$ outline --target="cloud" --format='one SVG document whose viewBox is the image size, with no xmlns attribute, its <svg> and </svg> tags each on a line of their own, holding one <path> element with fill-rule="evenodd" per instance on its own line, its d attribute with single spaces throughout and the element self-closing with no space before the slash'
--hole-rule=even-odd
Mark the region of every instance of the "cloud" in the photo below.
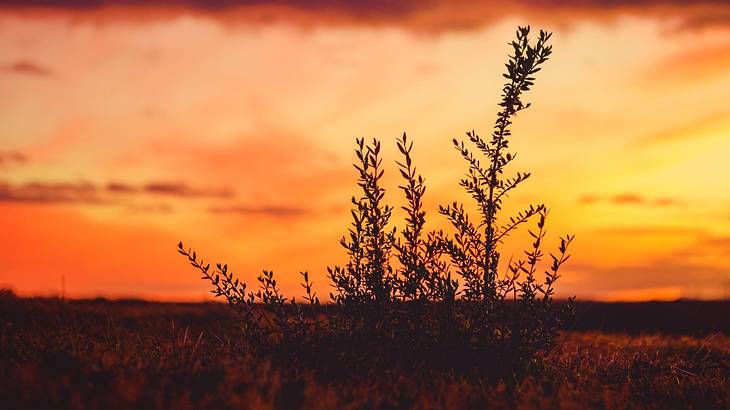
<svg viewBox="0 0 730 410">
<path fill-rule="evenodd" d="M 139 192 L 139 188 L 133 185 L 125 183 L 119 182 L 111 182 L 107 184 L 106 189 L 109 192 L 119 194 L 133 194 Z"/>
<path fill-rule="evenodd" d="M 0 182 L 0 202 L 20 202 L 53 204 L 58 203 L 83 204 L 121 204 L 127 202 L 134 197 L 142 196 L 151 199 L 162 196 L 173 197 L 179 199 L 206 198 L 225 199 L 234 197 L 233 191 L 229 189 L 213 189 L 192 187 L 184 183 L 152 182 L 139 186 L 131 184 L 118 182 L 111 182 L 102 187 L 89 182 L 54 182 L 34 181 L 23 184 L 12 184 L 8 182 Z M 132 205 L 136 210 L 169 208 L 168 204 L 162 207 L 158 204 L 147 205 Z"/>
<path fill-rule="evenodd" d="M 631 205 L 653 207 L 668 207 L 683 206 L 687 203 L 678 199 L 670 197 L 647 198 L 639 194 L 633 193 L 625 193 L 604 197 L 593 194 L 585 194 L 578 198 L 577 202 L 580 204 L 587 205 L 603 203 L 615 205 Z"/>
<path fill-rule="evenodd" d="M 621 194 L 613 196 L 609 199 L 611 203 L 618 205 L 631 204 L 636 204 L 640 205 L 645 203 L 645 200 L 641 195 L 628 193 L 626 194 Z"/>
<path fill-rule="evenodd" d="M 99 204 L 105 202 L 96 186 L 87 182 L 71 183 L 37 182 L 32 182 L 21 185 L 12 185 L 8 183 L 0 183 L 0 202 L 19 202 L 42 203 L 76 203 Z"/>
<path fill-rule="evenodd" d="M 183 182 L 156 181 L 146 183 L 142 185 L 137 185 L 115 181 L 111 181 L 106 186 L 106 191 L 113 194 L 124 195 L 130 195 L 143 194 L 151 196 L 162 196 L 184 198 L 221 198 L 225 199 L 235 197 L 234 191 L 229 188 L 205 188 L 193 187 Z"/>
<path fill-rule="evenodd" d="M 730 43 L 724 42 L 701 47 L 691 47 L 667 56 L 649 67 L 639 78 L 642 84 L 657 84 L 676 83 L 692 85 L 697 84 L 705 84 L 715 79 L 724 77 L 730 67 Z M 730 28 L 730 24 L 725 27 Z"/>
<path fill-rule="evenodd" d="M 683 289 L 704 289 L 709 290 L 716 289 L 728 272 L 727 267 L 696 263 L 690 263 L 668 259 L 660 259 L 645 264 L 628 265 L 606 268 L 587 264 L 570 266 L 570 271 L 575 273 L 578 283 L 590 283 L 590 287 L 599 293 L 616 291 L 635 290 L 646 290 L 658 287 L 677 287 Z"/>
<path fill-rule="evenodd" d="M 601 199 L 599 196 L 591 194 L 587 194 L 582 196 L 578 199 L 578 203 L 581 204 L 592 204 L 600 201 Z"/>
<path fill-rule="evenodd" d="M 664 197 L 660 198 L 657 198 L 653 200 L 652 199 L 651 206 L 662 207 L 682 206 L 686 204 L 685 203 L 674 198 Z"/>
<path fill-rule="evenodd" d="M 709 12 L 707 13 L 700 13 L 696 15 L 687 17 L 676 29 L 680 31 L 695 31 L 712 28 L 721 27 L 726 27 L 730 26 L 730 12 L 726 12 L 716 13 Z"/>
<path fill-rule="evenodd" d="M 158 203 L 156 204 L 131 205 L 126 208 L 127 211 L 131 213 L 150 213 L 165 214 L 173 212 L 173 208 L 170 204 L 162 203 Z"/>
<path fill-rule="evenodd" d="M 19 60 L 3 67 L 5 71 L 12 72 L 12 73 L 28 75 L 39 76 L 51 76 L 53 72 L 49 68 L 34 62 L 26 60 Z"/>
<path fill-rule="evenodd" d="M 571 278 L 569 286 L 579 289 L 583 286 L 591 288 L 597 295 L 601 294 L 605 295 L 617 292 L 633 292 L 639 296 L 643 293 L 650 294 L 650 289 L 671 287 L 678 289 L 681 293 L 676 297 L 721 297 L 722 283 L 730 274 L 730 264 L 727 257 L 730 253 L 730 236 L 717 234 L 708 229 L 688 227 L 636 226 L 601 229 L 594 232 L 601 234 L 625 235 L 629 237 L 638 236 L 648 236 L 658 240 L 662 237 L 674 237 L 688 240 L 684 246 L 669 249 L 662 255 L 636 262 L 607 267 L 590 262 L 572 264 L 565 267 L 571 272 L 566 277 Z"/>
<path fill-rule="evenodd" d="M 336 10 L 346 13 L 359 13 L 385 15 L 404 15 L 413 14 L 424 9 L 433 9 L 441 7 L 445 4 L 453 4 L 463 7 L 480 7 L 484 8 L 488 5 L 494 6 L 501 3 L 494 1 L 462 0 L 451 1 L 447 0 L 405 0 L 398 2 L 387 0 L 370 0 L 365 2 L 357 0 L 311 0 L 307 1 L 297 0 L 159 0 L 155 1 L 137 0 L 4 0 L 0 5 L 9 8 L 36 8 L 91 9 L 126 6 L 131 7 L 145 7 L 165 5 L 192 9 L 224 12 L 232 9 L 268 5 L 298 9 L 323 10 Z M 537 0 L 517 0 L 514 4 L 539 8 L 587 8 L 614 9 L 624 7 L 638 7 L 669 6 L 684 7 L 704 5 L 725 5 L 725 0 L 697 0 L 690 2 L 679 0 Z"/>
<path fill-rule="evenodd" d="M 730 256 L 730 236 L 709 236 L 703 239 L 702 245 L 706 246 L 707 248 L 711 248 L 717 251 L 726 256 Z M 730 274 L 730 270 L 728 273 Z"/>
<path fill-rule="evenodd" d="M 209 208 L 209 212 L 217 214 L 230 214 L 253 215 L 259 215 L 277 217 L 296 217 L 308 214 L 309 211 L 300 207 L 278 206 L 270 205 L 259 206 L 241 205 L 235 205 L 233 206 L 213 207 Z"/>
<path fill-rule="evenodd" d="M 24 154 L 20 152 L 16 151 L 0 151 L 0 169 L 2 169 L 10 166 L 23 164 L 28 162 L 28 157 Z"/>
<path fill-rule="evenodd" d="M 596 231 L 597 233 L 604 234 L 618 235 L 639 236 L 690 236 L 696 238 L 702 238 L 706 237 L 710 234 L 707 230 L 700 228 L 678 227 L 654 226 L 629 226 L 627 227 L 623 227 L 603 228 Z"/>
<path fill-rule="evenodd" d="M 155 156 L 157 161 L 171 169 L 184 169 L 191 177 L 202 176 L 211 181 L 222 181 L 236 187 L 239 197 L 254 198 L 264 203 L 287 204 L 307 204 L 313 207 L 350 187 L 354 178 L 349 161 L 344 161 L 329 149 L 302 137 L 274 132 L 253 136 L 242 136 L 220 144 L 205 144 L 203 138 L 187 142 L 182 138 L 174 144 L 163 141 L 149 145 L 150 154 Z"/>
<path fill-rule="evenodd" d="M 511 2 L 507 5 L 502 2 L 467 0 L 409 0 L 397 1 L 375 0 L 366 1 L 352 0 L 339 1 L 331 0 L 245 0 L 241 1 L 225 0 L 75 0 L 71 1 L 51 0 L 13 0 L 1 2 L 6 10 L 18 12 L 69 12 L 78 17 L 94 19 L 105 18 L 128 18 L 144 20 L 174 17 L 183 14 L 197 13 L 235 23 L 264 24 L 279 22 L 283 20 L 307 26 L 318 25 L 386 25 L 403 27 L 419 31 L 436 32 L 448 30 L 465 30 L 477 28 L 505 17 L 516 15 L 553 20 L 557 23 L 566 23 L 579 18 L 608 19 L 620 15 L 643 15 L 652 14 L 664 17 L 676 17 L 689 22 L 679 25 L 685 30 L 724 23 L 723 19 L 712 19 L 708 16 L 728 14 L 730 7 L 723 0 L 702 0 L 691 2 L 675 0 L 552 0 L 524 0 Z"/>
<path fill-rule="evenodd" d="M 230 189 L 226 188 L 221 189 L 195 188 L 191 187 L 185 183 L 179 182 L 150 182 L 142 187 L 142 191 L 147 194 L 190 198 L 231 198 L 234 196 L 234 192 Z"/>
</svg>

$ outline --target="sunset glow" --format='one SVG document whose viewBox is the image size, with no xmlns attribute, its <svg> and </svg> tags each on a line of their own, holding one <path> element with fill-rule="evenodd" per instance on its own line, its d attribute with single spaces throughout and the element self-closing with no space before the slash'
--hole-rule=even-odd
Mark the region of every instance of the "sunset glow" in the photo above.
<svg viewBox="0 0 730 410">
<path fill-rule="evenodd" d="M 565 232 L 577 235 L 558 295 L 609 300 L 724 298 L 730 291 L 730 7 L 711 1 L 688 5 L 667 1 L 630 2 L 566 1 L 557 9 L 526 0 L 511 8 L 467 2 L 404 2 L 398 7 L 320 2 L 277 1 L 272 4 L 200 6 L 197 1 L 180 1 L 164 7 L 150 2 L 77 2 L 71 7 L 32 1 L 0 6 L 0 286 L 24 295 L 108 296 L 193 300 L 209 298 L 208 287 L 175 251 L 178 240 L 194 247 L 211 262 L 227 262 L 243 279 L 251 281 L 264 267 L 276 271 L 287 294 L 301 295 L 297 272 L 308 269 L 321 295 L 328 295 L 326 266 L 344 262 L 345 255 L 338 242 L 350 223 L 349 198 L 356 193 L 353 149 L 355 137 L 380 138 L 384 143 L 389 203 L 400 207 L 395 141 L 404 131 L 415 141 L 414 156 L 427 184 L 428 226 L 447 228 L 437 205 L 469 199 L 456 184 L 466 168 L 449 141 L 472 129 L 485 136 L 491 131 L 501 88 L 503 65 L 516 26 L 525 24 L 553 31 L 554 52 L 526 99 L 534 105 L 517 117 L 511 148 L 519 154 L 512 171 L 532 171 L 532 178 L 508 202 L 516 209 L 542 201 L 549 207 L 548 238 L 553 246 Z M 524 234 L 507 242 L 505 258 L 521 252 Z M 399 227 L 402 213 L 392 220 Z"/>
</svg>

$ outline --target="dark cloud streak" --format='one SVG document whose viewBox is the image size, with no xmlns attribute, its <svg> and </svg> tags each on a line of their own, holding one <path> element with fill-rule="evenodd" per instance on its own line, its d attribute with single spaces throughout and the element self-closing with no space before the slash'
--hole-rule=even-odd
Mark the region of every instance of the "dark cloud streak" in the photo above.
<svg viewBox="0 0 730 410">
<path fill-rule="evenodd" d="M 221 11 L 243 7 L 271 5 L 303 9 L 326 10 L 337 10 L 388 15 L 400 15 L 409 14 L 425 8 L 434 8 L 445 3 L 450 3 L 461 6 L 491 4 L 496 5 L 502 2 L 496 2 L 469 0 L 452 1 L 440 0 L 405 0 L 397 2 L 386 0 L 258 0 L 159 0 L 155 1 L 141 0 L 0 0 L 0 6 L 12 8 L 44 8 L 89 9 L 120 6 L 131 7 L 145 7 L 156 5 L 174 6 L 200 10 Z M 514 4 L 539 8 L 563 7 L 580 8 L 600 8 L 611 9 L 625 7 L 684 6 L 693 5 L 726 5 L 726 0 L 697 0 L 693 1 L 675 0 L 517 0 Z"/>
<path fill-rule="evenodd" d="M 730 26 L 730 11 L 726 12 L 716 13 L 703 13 L 685 18 L 681 24 L 677 29 L 679 31 L 694 31 L 718 27 L 726 27 Z"/>
<path fill-rule="evenodd" d="M 180 199 L 192 199 L 196 198 L 213 199 L 226 199 L 234 197 L 234 192 L 230 189 L 217 189 L 195 188 L 183 183 L 153 182 L 140 186 L 118 182 L 111 182 L 102 187 L 89 182 L 53 182 L 33 181 L 23 184 L 14 184 L 7 182 L 0 182 L 0 202 L 16 202 L 52 204 L 56 203 L 77 204 L 119 204 L 133 197 L 157 198 L 162 196 Z"/>
<path fill-rule="evenodd" d="M 38 203 L 70 203 L 93 204 L 99 204 L 107 202 L 102 197 L 97 187 L 89 183 L 60 183 L 32 182 L 22 185 L 12 185 L 8 183 L 0 183 L 0 202 L 15 202 Z"/>
<path fill-rule="evenodd" d="M 173 209 L 170 204 L 157 202 L 162 198 L 182 200 L 197 199 L 212 199 L 223 201 L 236 197 L 233 190 L 227 188 L 219 189 L 199 188 L 180 182 L 151 182 L 139 185 L 116 181 L 109 182 L 105 185 L 98 185 L 88 182 L 45 182 L 35 181 L 22 184 L 16 184 L 0 181 L 0 203 L 64 204 L 75 205 L 120 205 L 131 212 L 158 213 L 169 213 Z M 310 214 L 309 210 L 301 207 L 263 204 L 231 204 L 223 202 L 206 209 L 210 214 L 228 214 L 271 217 L 278 218 L 295 218 Z"/>
<path fill-rule="evenodd" d="M 52 76 L 53 72 L 50 68 L 44 66 L 34 62 L 26 60 L 20 60 L 4 66 L 4 70 L 10 72 L 18 74 L 38 76 L 45 77 Z"/>
<path fill-rule="evenodd" d="M 236 206 L 213 207 L 209 208 L 209 213 L 222 214 L 260 215 L 266 215 L 276 217 L 296 217 L 308 214 L 308 210 L 298 207 L 276 206 L 271 205 L 259 206 L 238 205 Z"/>
<path fill-rule="evenodd" d="M 126 183 L 116 182 L 111 182 L 107 184 L 106 189 L 109 192 L 117 194 L 133 194 L 139 192 L 139 188 L 135 186 Z"/>
<path fill-rule="evenodd" d="M 189 198 L 202 197 L 213 198 L 231 198 L 235 195 L 231 189 L 203 189 L 191 187 L 185 183 L 177 182 L 152 182 L 145 185 L 141 188 L 145 193 L 153 195 L 160 195 Z"/>
<path fill-rule="evenodd" d="M 375 0 L 347 0 L 343 1 L 329 0 L 158 0 L 154 1 L 132 0 L 73 0 L 69 1 L 51 0 L 8 1 L 0 0 L 0 7 L 13 11 L 65 11 L 94 18 L 97 11 L 109 11 L 111 16 L 137 15 L 141 19 L 197 13 L 235 22 L 240 21 L 247 23 L 267 23 L 285 20 L 298 22 L 304 25 L 385 25 L 400 26 L 421 31 L 467 30 L 477 28 L 505 17 L 517 15 L 552 19 L 559 23 L 569 22 L 576 17 L 602 19 L 620 14 L 651 15 L 681 18 L 680 27 L 684 30 L 725 23 L 724 19 L 712 17 L 730 14 L 730 5 L 721 0 L 702 0 L 691 2 L 671 0 L 522 0 L 508 3 L 493 1 L 459 0 L 411 0 L 397 1 Z"/>
</svg>

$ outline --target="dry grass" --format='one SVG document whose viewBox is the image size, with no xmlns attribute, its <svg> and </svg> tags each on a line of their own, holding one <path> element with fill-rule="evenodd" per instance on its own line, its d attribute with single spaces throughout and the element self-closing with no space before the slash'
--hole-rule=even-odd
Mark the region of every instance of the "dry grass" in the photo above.
<svg viewBox="0 0 730 410">
<path fill-rule="evenodd" d="M 217 304 L 158 304 L 91 302 L 62 303 L 54 300 L 27 300 L 9 299 L 0 303 L 0 401 L 5 409 L 49 408 L 100 409 L 131 408 L 476 408 L 490 407 L 501 408 L 728 408 L 730 404 L 730 337 L 718 334 L 699 337 L 658 335 L 633 336 L 595 332 L 566 333 L 537 371 L 512 389 L 502 384 L 495 385 L 477 377 L 390 371 L 376 377 L 354 377 L 341 381 L 282 363 L 275 364 L 248 355 L 236 324 L 238 319 L 225 306 Z"/>
</svg>

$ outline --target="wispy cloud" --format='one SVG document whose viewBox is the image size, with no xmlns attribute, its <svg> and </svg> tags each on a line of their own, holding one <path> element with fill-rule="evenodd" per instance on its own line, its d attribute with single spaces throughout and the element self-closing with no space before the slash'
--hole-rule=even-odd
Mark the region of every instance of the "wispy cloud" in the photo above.
<svg viewBox="0 0 730 410">
<path fill-rule="evenodd" d="M 348 0 L 344 1 L 324 0 L 303 1 L 299 0 L 245 0 L 241 1 L 223 0 L 166 0 L 144 1 L 106 0 L 77 0 L 73 1 L 51 0 L 11 0 L 0 3 L 5 9 L 24 12 L 37 10 L 69 12 L 95 19 L 102 17 L 137 19 L 148 19 L 197 13 L 236 23 L 241 21 L 251 24 L 268 24 L 284 20 L 308 26 L 315 25 L 389 25 L 430 32 L 474 29 L 508 16 L 519 15 L 533 15 L 563 23 L 583 19 L 609 19 L 618 15 L 640 15 L 653 14 L 680 19 L 679 27 L 683 30 L 697 29 L 711 25 L 716 26 L 726 23 L 725 19 L 716 17 L 730 14 L 730 7 L 727 2 L 715 0 L 701 0 L 690 2 L 683 2 L 675 0 L 565 0 L 559 1 L 521 0 L 508 3 L 493 1 L 459 0 L 415 0 L 395 1 L 375 0 L 368 1 Z"/>
<path fill-rule="evenodd" d="M 726 256 L 730 256 L 730 236 L 708 236 L 702 240 L 704 245 L 717 251 Z M 728 270 L 728 274 L 730 274 L 730 270 Z"/>
<path fill-rule="evenodd" d="M 109 182 L 106 186 L 106 190 L 109 192 L 119 194 L 131 194 L 138 193 L 140 188 L 131 184 L 120 182 Z"/>
<path fill-rule="evenodd" d="M 616 265 L 608 266 L 593 262 L 576 263 L 567 267 L 571 273 L 565 276 L 571 280 L 571 286 L 581 286 L 589 283 L 596 295 L 615 295 L 619 292 L 629 292 L 639 297 L 644 298 L 652 294 L 651 289 L 666 287 L 676 288 L 680 293 L 675 297 L 698 297 L 709 298 L 722 297 L 719 286 L 730 273 L 730 264 L 727 257 L 730 253 L 730 236 L 714 232 L 710 229 L 690 226 L 661 226 L 626 226 L 600 229 L 592 232 L 598 236 L 607 235 L 624 236 L 613 240 L 622 241 L 636 237 L 668 243 L 667 240 L 680 241 L 681 246 L 668 248 L 665 253 L 652 257 Z"/>
<path fill-rule="evenodd" d="M 209 212 L 219 214 L 231 214 L 252 215 L 261 216 L 284 217 L 296 217 L 305 215 L 309 213 L 307 209 L 299 207 L 289 206 L 285 206 L 265 205 L 261 206 L 239 205 L 234 205 L 232 206 L 218 206 L 209 208 Z"/>
<path fill-rule="evenodd" d="M 725 76 L 730 66 L 730 43 L 723 42 L 719 44 L 713 44 L 680 50 L 659 60 L 648 68 L 644 75 L 639 77 L 643 83 L 648 84 L 676 83 L 680 85 L 685 84 L 691 85 L 706 83 Z"/>
<path fill-rule="evenodd" d="M 589 204 L 593 204 L 598 202 L 601 201 L 601 197 L 597 195 L 591 194 L 585 194 L 578 198 L 577 202 L 580 204 L 588 205 Z"/>
<path fill-rule="evenodd" d="M 3 69 L 8 72 L 18 74 L 47 77 L 52 75 L 53 71 L 49 68 L 45 66 L 35 62 L 27 60 L 19 60 L 12 63 L 3 66 Z"/>
<path fill-rule="evenodd" d="M 689 16 L 683 20 L 682 24 L 676 28 L 679 30 L 684 30 L 693 31 L 711 28 L 724 27 L 730 26 L 730 12 L 713 12 L 709 11 L 706 13 L 698 13 L 697 15 Z"/>
<path fill-rule="evenodd" d="M 598 294 L 607 294 L 618 291 L 634 291 L 639 295 L 644 291 L 659 287 L 675 287 L 679 289 L 702 291 L 704 293 L 717 289 L 718 279 L 726 275 L 728 271 L 726 267 L 714 265 L 679 261 L 671 259 L 659 259 L 643 264 L 635 264 L 606 268 L 589 264 L 585 265 L 574 264 L 570 269 L 577 278 L 575 284 L 590 283 L 593 290 Z M 698 296 L 713 297 L 713 295 L 706 294 Z M 682 296 L 693 297 L 698 295 L 681 295 Z"/>
<path fill-rule="evenodd" d="M 610 197 L 609 200 L 612 204 L 621 205 L 628 204 L 641 205 L 645 204 L 646 200 L 644 197 L 637 194 L 629 193 L 621 194 Z"/>
<path fill-rule="evenodd" d="M 183 142 L 173 144 L 161 143 L 150 146 L 150 153 L 154 155 L 160 163 L 166 163 L 171 168 L 184 169 L 191 174 L 204 175 L 210 181 L 226 181 L 237 188 L 237 194 L 241 197 L 248 198 L 252 197 L 261 198 L 263 202 L 291 204 L 316 202 L 350 185 L 353 179 L 352 169 L 330 150 L 302 137 L 273 133 L 254 136 L 244 136 L 223 144 L 209 145 L 200 143 L 201 139 L 194 144 Z M 162 192 L 165 187 L 159 186 L 155 189 Z M 171 190 L 176 187 L 166 187 Z"/>
<path fill-rule="evenodd" d="M 173 211 L 173 207 L 169 204 L 165 203 L 152 203 L 154 204 L 132 205 L 126 207 L 126 210 L 131 213 L 146 213 L 165 214 L 169 213 Z"/>
<path fill-rule="evenodd" d="M 97 187 L 93 184 L 84 182 L 74 183 L 31 182 L 21 185 L 14 185 L 7 183 L 0 183 L 0 202 L 19 202 L 42 203 L 73 203 L 98 204 L 106 202 L 102 197 Z"/>
<path fill-rule="evenodd" d="M 8 182 L 0 182 L 0 202 L 58 203 L 83 204 L 108 204 L 119 203 L 134 196 L 145 196 L 149 198 L 162 196 L 180 199 L 204 198 L 215 199 L 226 199 L 234 197 L 234 192 L 229 188 L 216 189 L 192 187 L 184 183 L 155 182 L 139 185 L 117 182 L 111 182 L 103 186 L 88 182 L 57 182 L 34 181 L 23 184 L 12 184 Z M 136 208 L 145 208 L 141 205 Z"/>
<path fill-rule="evenodd" d="M 620 227 L 603 228 L 596 231 L 597 233 L 602 234 L 638 236 L 689 236 L 697 238 L 703 238 L 710 235 L 706 229 L 690 227 L 677 227 L 655 226 L 624 226 Z"/>
<path fill-rule="evenodd" d="M 183 182 L 151 182 L 146 184 L 141 188 L 144 193 L 155 195 L 169 196 L 187 198 L 232 198 L 234 195 L 233 189 L 225 188 L 218 189 L 214 188 L 198 188 L 192 187 Z"/>
<path fill-rule="evenodd" d="M 28 162 L 28 157 L 24 154 L 20 152 L 16 151 L 0 151 L 0 169 L 6 168 L 11 166 L 23 164 Z"/>
<path fill-rule="evenodd" d="M 634 193 L 625 193 L 607 196 L 602 196 L 594 194 L 586 194 L 579 197 L 577 203 L 585 205 L 597 204 L 628 205 L 659 207 L 666 207 L 683 206 L 687 204 L 685 202 L 676 198 L 668 197 L 664 197 L 648 198 L 642 195 Z"/>
</svg>

